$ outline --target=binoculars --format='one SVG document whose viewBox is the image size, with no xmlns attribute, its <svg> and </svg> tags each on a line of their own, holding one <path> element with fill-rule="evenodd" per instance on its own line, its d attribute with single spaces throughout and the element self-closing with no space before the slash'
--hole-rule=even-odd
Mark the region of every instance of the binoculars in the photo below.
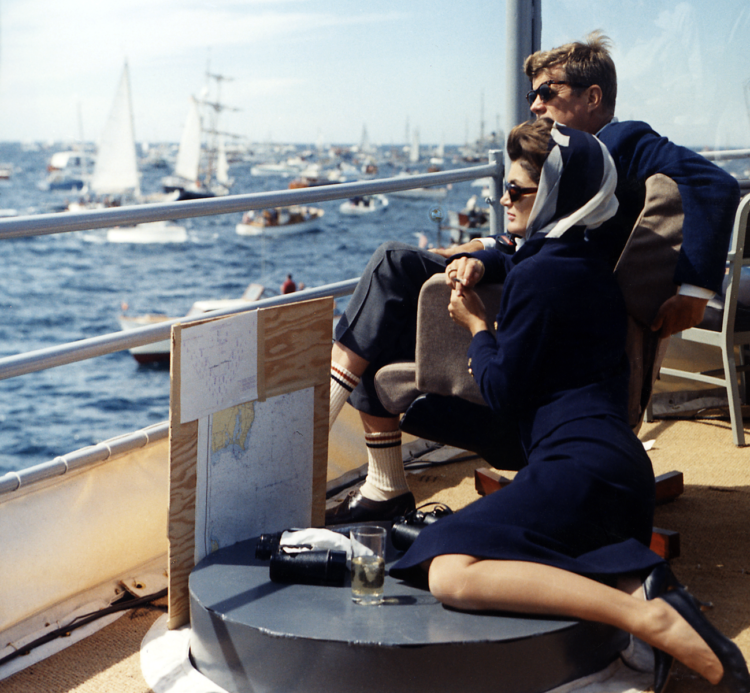
<svg viewBox="0 0 750 693">
<path fill-rule="evenodd" d="M 418 508 L 408 513 L 404 516 L 395 518 L 391 531 L 391 540 L 394 547 L 401 551 L 406 551 L 413 543 L 416 539 L 418 535 L 424 527 L 435 522 L 439 519 L 453 513 L 448 506 L 441 503 L 432 503 L 435 507 L 428 512 L 423 511 L 422 508 Z"/>
<path fill-rule="evenodd" d="M 280 583 L 339 586 L 344 585 L 349 571 L 347 567 L 347 555 L 345 551 L 329 550 L 317 550 L 310 547 L 280 547 L 281 532 L 269 534 L 262 534 L 257 541 L 255 549 L 255 558 L 261 560 L 270 560 L 269 571 L 271 581 Z"/>
</svg>

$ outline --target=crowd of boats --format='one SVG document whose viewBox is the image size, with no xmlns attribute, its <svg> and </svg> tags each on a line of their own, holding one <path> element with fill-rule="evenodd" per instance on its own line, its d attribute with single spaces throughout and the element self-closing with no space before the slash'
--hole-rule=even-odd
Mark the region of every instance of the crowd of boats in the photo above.
<svg viewBox="0 0 750 693">
<path fill-rule="evenodd" d="M 417 173 L 440 171 L 445 164 L 477 163 L 492 148 L 501 148 L 501 137 L 493 133 L 469 145 L 455 149 L 449 158 L 443 144 L 428 148 L 420 145 L 418 131 L 414 130 L 409 145 L 386 148 L 371 146 L 365 125 L 360 142 L 353 146 L 326 146 L 322 141 L 311 147 L 302 148 L 291 145 L 251 144 L 219 128 L 219 117 L 225 110 L 234 110 L 221 102 L 220 88 L 226 77 L 206 72 L 207 85 L 201 98 L 191 97 L 179 144 L 149 144 L 136 142 L 128 64 L 123 68 L 108 118 L 96 145 L 80 142 L 50 153 L 46 174 L 37 184 L 40 190 L 57 192 L 76 197 L 64 203 L 63 210 L 76 212 L 126 205 L 200 199 L 239 193 L 229 172 L 230 164 L 249 163 L 251 175 L 289 178 L 288 188 L 293 189 L 331 185 L 389 175 L 408 176 Z M 264 235 L 273 237 L 319 229 L 324 212 L 318 207 L 299 207 L 287 209 L 278 207 L 246 214 L 236 228 L 239 235 Z M 178 243 L 187 240 L 185 228 L 170 222 L 110 229 L 106 240 L 113 242 L 156 243 Z M 341 214 L 357 216 L 384 212 L 390 202 L 386 195 L 356 195 L 340 204 Z M 445 185 L 392 192 L 396 196 L 440 201 L 446 197 L 448 189 Z M 165 171 L 160 180 L 160 189 L 143 192 L 140 180 L 147 169 Z M 0 163 L 0 179 L 10 179 L 14 167 Z M 6 209 L 1 216 L 14 216 L 18 211 Z M 454 225 L 460 225 L 459 217 L 455 214 L 449 218 Z"/>
</svg>

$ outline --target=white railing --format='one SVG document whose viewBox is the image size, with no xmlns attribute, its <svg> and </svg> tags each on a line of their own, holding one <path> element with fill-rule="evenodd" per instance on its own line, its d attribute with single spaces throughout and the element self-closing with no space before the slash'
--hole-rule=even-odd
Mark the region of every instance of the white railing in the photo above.
<svg viewBox="0 0 750 693">
<path fill-rule="evenodd" d="M 491 176 L 491 222 L 496 226 L 502 176 L 502 163 L 497 152 L 491 152 L 491 164 L 436 173 L 299 189 L 247 194 L 208 199 L 124 207 L 64 214 L 48 214 L 0 220 L 0 240 L 14 238 L 55 234 L 164 220 L 171 220 L 240 212 L 255 209 L 304 204 L 467 181 Z M 169 339 L 173 324 L 191 322 L 186 318 L 176 318 L 151 326 L 142 327 L 0 358 L 0 380 L 7 379 Z M 51 461 L 0 476 L 0 497 L 43 480 L 62 475 L 73 469 L 100 463 L 114 455 L 141 447 L 168 436 L 168 423 L 164 422 L 142 430 L 56 458 Z M 211 315 L 219 317 L 249 310 L 327 296 L 336 298 L 352 293 L 357 283 L 355 279 L 303 290 L 290 295 L 270 297 L 236 307 L 214 311 Z"/>
</svg>

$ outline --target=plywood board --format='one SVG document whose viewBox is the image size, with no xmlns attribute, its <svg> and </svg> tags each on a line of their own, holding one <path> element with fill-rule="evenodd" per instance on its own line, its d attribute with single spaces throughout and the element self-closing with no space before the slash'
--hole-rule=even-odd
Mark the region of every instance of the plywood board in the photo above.
<svg viewBox="0 0 750 693">
<path fill-rule="evenodd" d="M 249 517 L 242 527 L 220 528 L 225 519 L 203 506 L 212 498 L 206 491 L 210 471 L 206 471 L 211 456 L 214 416 L 220 433 L 231 436 L 230 445 L 248 442 L 242 435 L 249 402 L 236 402 L 215 411 L 202 399 L 199 420 L 187 421 L 182 410 L 190 408 L 188 387 L 196 387 L 195 373 L 184 375 L 183 341 L 186 332 L 196 327 L 209 331 L 200 337 L 209 343 L 219 334 L 236 334 L 236 324 L 225 324 L 241 315 L 173 327 L 170 409 L 169 616 L 169 628 L 175 628 L 189 621 L 188 579 L 197 557 L 236 532 L 236 537 L 256 526 L 257 517 Z M 309 487 L 304 503 L 295 502 L 290 518 L 298 525 L 300 504 L 310 525 L 322 527 L 324 520 L 326 469 L 327 462 L 329 374 L 333 308 L 333 298 L 325 298 L 259 310 L 253 321 L 257 340 L 255 385 L 259 413 L 263 416 L 283 416 L 284 410 L 301 411 L 312 406 L 311 422 L 306 423 L 301 415 L 289 424 L 298 434 L 288 435 L 287 444 L 297 437 L 304 442 Z M 284 498 L 284 476 L 291 468 L 280 463 L 276 467 L 267 460 L 264 477 L 252 488 L 255 493 L 273 494 L 272 487 Z M 248 493 L 248 485 L 232 485 L 223 470 L 213 479 L 219 482 L 216 487 L 227 501 L 229 494 L 237 494 L 231 501 L 241 503 Z M 198 361 L 198 368 L 228 368 L 223 358 L 234 358 L 248 350 L 232 349 L 211 365 L 212 354 L 206 352 L 206 362 Z M 270 454 L 288 458 L 288 448 L 271 446 Z M 205 535 L 213 516 L 217 518 L 215 537 Z M 300 483 L 300 459 L 298 455 L 291 469 Z M 245 362 L 240 370 L 245 381 L 252 376 Z M 199 539 L 196 543 L 196 512 L 200 521 Z M 202 481 L 201 494 L 196 496 L 199 477 Z M 247 465 L 247 458 L 238 460 L 239 466 Z M 217 396 L 216 406 L 227 401 Z M 252 465 L 242 473 L 253 473 Z M 282 522 L 277 514 L 272 522 Z M 228 431 L 233 420 L 237 426 Z M 294 493 L 302 493 L 298 484 Z"/>
</svg>

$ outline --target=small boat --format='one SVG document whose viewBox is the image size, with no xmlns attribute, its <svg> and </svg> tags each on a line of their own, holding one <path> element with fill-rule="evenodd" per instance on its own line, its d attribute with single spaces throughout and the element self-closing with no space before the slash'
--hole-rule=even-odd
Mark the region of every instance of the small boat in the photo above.
<svg viewBox="0 0 750 693">
<path fill-rule="evenodd" d="M 201 300 L 194 303 L 185 317 L 192 318 L 216 310 L 238 306 L 260 299 L 264 292 L 264 286 L 256 283 L 250 283 L 240 299 L 217 299 Z M 162 341 L 129 349 L 131 354 L 139 364 L 168 364 L 170 360 L 171 346 L 171 340 L 167 339 Z M 118 321 L 122 330 L 128 330 L 155 325 L 173 319 L 163 314 L 147 314 L 138 316 L 119 315 Z"/>
<path fill-rule="evenodd" d="M 442 199 L 446 197 L 448 192 L 448 188 L 443 186 L 444 187 L 427 187 L 391 192 L 392 196 L 403 198 L 428 199 Z"/>
<path fill-rule="evenodd" d="M 289 185 L 289 189 L 297 189 L 342 183 L 346 180 L 341 171 L 337 169 L 326 171 L 322 170 L 318 164 L 313 164 L 300 172 L 299 176 L 291 181 Z"/>
<path fill-rule="evenodd" d="M 450 186 L 430 186 L 428 187 L 415 188 L 398 191 L 394 191 L 388 194 L 392 196 L 403 198 L 430 199 L 442 199 L 446 197 Z M 407 172 L 402 172 L 396 178 L 408 177 L 414 175 Z"/>
<path fill-rule="evenodd" d="M 95 162 L 95 157 L 83 151 L 72 150 L 55 152 L 51 158 L 47 167 L 48 175 L 46 179 L 37 184 L 38 189 L 46 191 L 81 191 L 88 185 Z"/>
<path fill-rule="evenodd" d="M 373 213 L 383 211 L 388 207 L 389 203 L 388 198 L 381 194 L 372 195 L 357 196 L 346 201 L 341 204 L 339 209 L 341 214 L 350 215 L 360 215 Z"/>
<path fill-rule="evenodd" d="M 255 211 L 251 210 L 243 215 L 242 222 L 236 225 L 236 233 L 240 235 L 276 237 L 303 233 L 319 229 L 321 220 L 324 215 L 324 210 L 319 208 L 304 206 L 292 206 L 290 207 L 279 207 Z"/>
<path fill-rule="evenodd" d="M 139 223 L 135 226 L 123 227 L 115 227 L 107 231 L 107 241 L 114 243 L 130 243 L 145 244 L 168 243 L 184 243 L 187 239 L 187 232 L 185 227 L 166 221 Z"/>
<path fill-rule="evenodd" d="M 473 195 L 468 201 L 464 209 L 458 212 L 452 211 L 448 211 L 449 226 L 452 241 L 457 244 L 467 242 L 475 238 L 489 235 L 490 226 L 489 207 L 479 207 L 477 195 Z"/>
</svg>

